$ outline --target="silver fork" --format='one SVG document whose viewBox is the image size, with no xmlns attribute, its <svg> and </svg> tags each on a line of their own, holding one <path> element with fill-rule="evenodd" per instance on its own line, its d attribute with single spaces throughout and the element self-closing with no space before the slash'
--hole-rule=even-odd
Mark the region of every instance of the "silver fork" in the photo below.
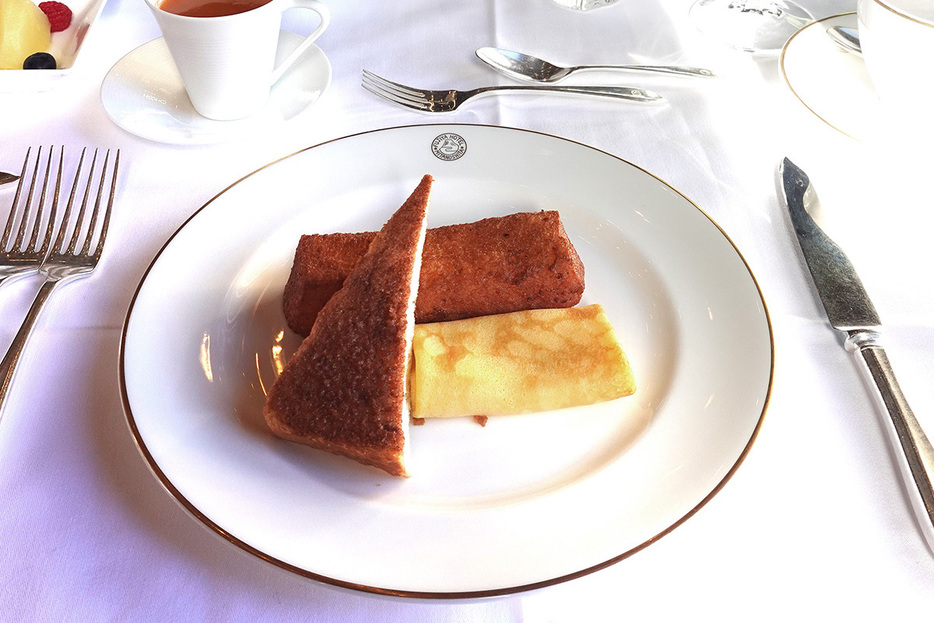
<svg viewBox="0 0 934 623">
<path fill-rule="evenodd" d="M 109 225 L 116 187 L 120 153 L 117 149 L 111 165 L 111 151 L 107 151 L 102 165 L 93 208 L 88 211 L 88 203 L 93 189 L 95 170 L 98 158 L 98 149 L 94 153 L 84 188 L 83 197 L 72 227 L 72 213 L 81 180 L 81 174 L 87 149 L 83 149 L 71 191 L 54 244 L 40 267 L 40 272 L 45 278 L 21 326 L 0 365 L 0 407 L 1 411 L 20 355 L 42 308 L 56 286 L 76 278 L 87 276 L 94 270 L 100 259 Z M 70 239 L 66 239 L 66 232 L 70 227 L 72 231 Z M 109 177 L 109 192 L 104 195 Z M 97 243 L 92 247 L 92 243 L 96 236 Z"/>
<path fill-rule="evenodd" d="M 429 113 L 450 112 L 456 110 L 465 102 L 475 97 L 500 92 L 523 92 L 528 93 L 543 92 L 597 96 L 639 102 L 663 102 L 664 98 L 654 92 L 633 87 L 571 86 L 537 85 L 507 85 L 483 87 L 467 91 L 449 90 L 432 90 L 416 88 L 390 81 L 364 69 L 363 74 L 362 86 L 372 93 L 402 106 Z"/>
<path fill-rule="evenodd" d="M 33 217 L 33 202 L 42 160 L 42 146 L 36 154 L 31 176 L 27 176 L 32 148 L 28 149 L 14 197 L 9 216 L 0 241 L 0 284 L 10 279 L 37 271 L 47 253 L 53 232 L 61 182 L 63 147 L 59 154 L 58 167 L 51 199 L 51 205 L 47 207 L 47 199 L 51 174 L 53 169 L 53 147 L 49 151 L 37 206 Z M 20 201 L 24 190 L 26 190 L 24 201 Z M 39 235 L 44 228 L 44 232 L 40 242 Z M 47 208 L 49 213 L 45 219 Z"/>
</svg>

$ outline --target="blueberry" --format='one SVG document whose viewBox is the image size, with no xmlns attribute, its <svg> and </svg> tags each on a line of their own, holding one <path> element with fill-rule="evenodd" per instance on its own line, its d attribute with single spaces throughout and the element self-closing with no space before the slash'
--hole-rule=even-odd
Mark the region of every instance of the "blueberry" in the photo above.
<svg viewBox="0 0 934 623">
<path fill-rule="evenodd" d="M 23 70 L 36 69 L 57 69 L 57 64 L 55 59 L 51 54 L 43 52 L 35 53 L 26 58 L 23 64 Z"/>
</svg>

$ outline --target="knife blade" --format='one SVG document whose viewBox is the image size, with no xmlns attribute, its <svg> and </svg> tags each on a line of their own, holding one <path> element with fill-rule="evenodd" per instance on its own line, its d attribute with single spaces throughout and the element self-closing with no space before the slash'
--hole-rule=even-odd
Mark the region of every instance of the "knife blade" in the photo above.
<svg viewBox="0 0 934 623">
<path fill-rule="evenodd" d="M 0 186 L 18 180 L 20 176 L 4 172 L 0 172 Z"/>
<path fill-rule="evenodd" d="M 854 268 L 844 253 L 817 225 L 806 209 L 806 195 L 814 193 L 807 175 L 787 158 L 782 162 L 782 175 L 785 198 L 802 252 L 817 289 L 818 294 L 832 326 L 840 331 L 880 329 L 881 321 Z"/>
<path fill-rule="evenodd" d="M 815 222 L 808 211 L 808 206 L 816 202 L 816 194 L 805 172 L 785 157 L 780 167 L 783 194 L 800 247 L 820 300 L 832 327 L 846 334 L 844 344 L 847 350 L 858 355 L 877 392 L 877 396 L 889 415 L 887 430 L 899 461 L 899 466 L 922 532 L 930 549 L 934 553 L 934 449 L 914 415 L 900 388 L 881 342 L 881 321 L 852 264 L 842 250 Z"/>
</svg>

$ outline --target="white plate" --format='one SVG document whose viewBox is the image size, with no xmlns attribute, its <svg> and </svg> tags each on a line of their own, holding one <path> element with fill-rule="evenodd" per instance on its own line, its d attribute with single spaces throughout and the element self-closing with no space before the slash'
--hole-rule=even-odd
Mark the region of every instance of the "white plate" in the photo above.
<svg viewBox="0 0 934 623">
<path fill-rule="evenodd" d="M 49 51 L 57 60 L 58 70 L 0 70 L 0 92 L 44 91 L 53 88 L 60 79 L 70 75 L 91 27 L 103 9 L 106 0 L 62 0 L 73 12 L 72 22 L 68 29 L 52 34 L 51 47 Z M 32 0 L 37 6 L 41 0 Z"/>
<path fill-rule="evenodd" d="M 825 32 L 832 26 L 858 27 L 855 12 L 820 19 L 797 32 L 786 44 L 781 57 L 781 67 L 787 84 L 797 99 L 810 111 L 828 125 L 849 136 L 865 142 L 872 142 L 877 135 L 880 115 L 880 104 L 861 56 L 843 51 Z"/>
<path fill-rule="evenodd" d="M 246 119 L 230 121 L 211 120 L 201 116 L 193 108 L 164 41 L 160 38 L 147 43 L 132 51 L 115 64 L 102 83 L 101 98 L 105 111 L 117 125 L 134 134 L 157 142 L 186 145 L 215 143 L 248 137 L 271 129 L 293 118 L 317 101 L 330 85 L 332 73 L 328 57 L 313 44 L 273 87 L 267 105 L 258 113 Z M 304 38 L 283 30 L 280 34 L 276 63 L 281 62 Z"/>
<path fill-rule="evenodd" d="M 146 461 L 174 497 L 199 520 L 241 548 L 296 573 L 341 586 L 396 595 L 464 597 L 509 593 L 570 579 L 623 559 L 679 525 L 717 492 L 742 461 L 758 431 L 771 390 L 773 351 L 771 328 L 761 293 L 745 262 L 723 232 L 694 204 L 652 175 L 618 158 L 578 143 L 528 131 L 473 125 L 425 125 L 373 131 L 318 145 L 268 165 L 229 187 L 200 209 L 169 239 L 144 276 L 127 316 L 122 343 L 121 382 L 128 421 Z M 631 360 L 639 388 L 633 397 L 585 408 L 491 419 L 485 428 L 468 418 L 429 422 L 412 430 L 413 477 L 401 480 L 348 460 L 273 437 L 263 422 L 264 389 L 274 380 L 276 363 L 292 354 L 300 340 L 286 329 L 279 302 L 300 233 L 378 229 L 427 172 L 435 176 L 429 225 L 436 226 L 522 211 L 557 209 L 587 269 L 584 303 L 603 303 Z"/>
</svg>

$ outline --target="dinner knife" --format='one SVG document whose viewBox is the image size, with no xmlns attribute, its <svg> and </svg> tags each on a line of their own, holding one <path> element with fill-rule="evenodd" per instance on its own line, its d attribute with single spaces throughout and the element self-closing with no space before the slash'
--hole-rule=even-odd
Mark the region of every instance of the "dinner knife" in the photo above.
<svg viewBox="0 0 934 623">
<path fill-rule="evenodd" d="M 19 176 L 4 172 L 0 172 L 0 186 L 18 180 Z"/>
<path fill-rule="evenodd" d="M 929 547 L 934 551 L 934 449 L 912 412 L 899 386 L 880 340 L 881 321 L 854 268 L 844 253 L 819 227 L 808 212 L 808 205 L 817 198 L 805 172 L 785 157 L 780 167 L 783 193 L 799 243 L 820 299 L 832 327 L 847 334 L 844 343 L 848 351 L 855 353 L 864 363 L 890 419 L 889 431 L 912 504 Z"/>
</svg>

